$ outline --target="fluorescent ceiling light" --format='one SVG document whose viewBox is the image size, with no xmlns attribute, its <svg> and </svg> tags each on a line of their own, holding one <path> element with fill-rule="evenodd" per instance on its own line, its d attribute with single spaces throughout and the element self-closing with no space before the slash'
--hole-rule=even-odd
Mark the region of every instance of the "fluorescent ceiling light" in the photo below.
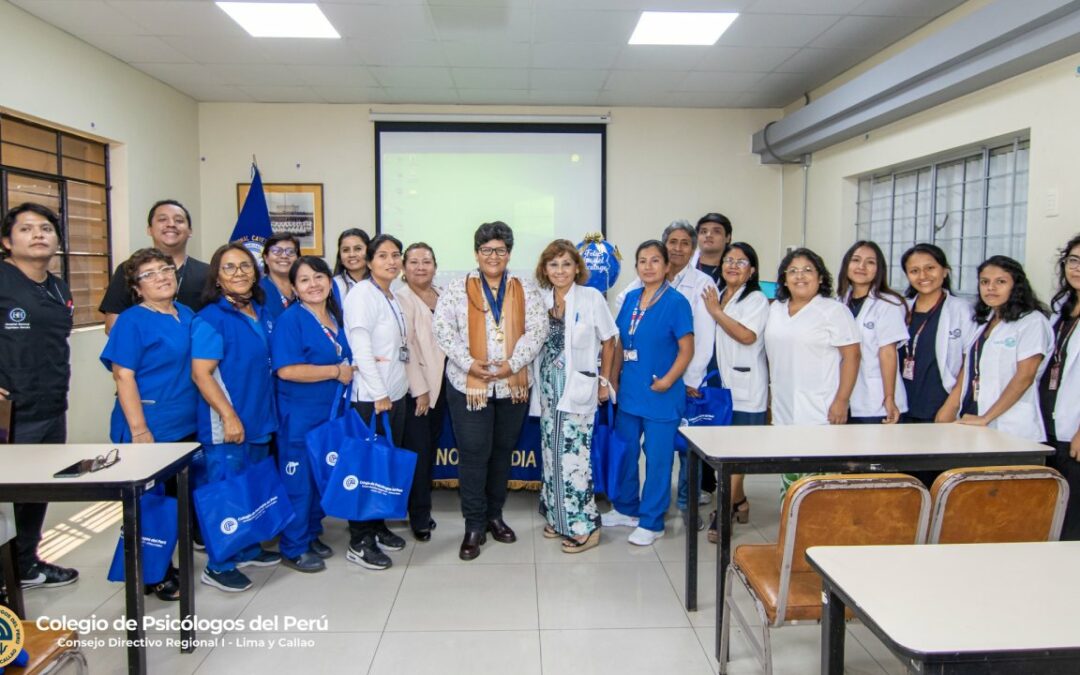
<svg viewBox="0 0 1080 675">
<path fill-rule="evenodd" d="M 233 2 L 217 2 L 215 3 L 253 37 L 294 38 L 341 38 L 316 4 L 312 3 Z"/>
<path fill-rule="evenodd" d="M 643 11 L 628 44 L 659 45 L 713 45 L 739 15 L 735 13 L 693 12 L 667 12 Z"/>
</svg>

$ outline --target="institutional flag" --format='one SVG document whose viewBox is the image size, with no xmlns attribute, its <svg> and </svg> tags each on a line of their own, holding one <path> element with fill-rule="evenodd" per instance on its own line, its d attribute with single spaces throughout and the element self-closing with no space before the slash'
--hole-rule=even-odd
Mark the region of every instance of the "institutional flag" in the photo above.
<svg viewBox="0 0 1080 675">
<path fill-rule="evenodd" d="M 252 167 L 253 176 L 251 185 L 230 238 L 231 243 L 240 242 L 252 253 L 258 261 L 262 261 L 262 251 L 266 240 L 273 234 L 269 212 L 260 174 L 257 167 L 253 162 Z"/>
</svg>

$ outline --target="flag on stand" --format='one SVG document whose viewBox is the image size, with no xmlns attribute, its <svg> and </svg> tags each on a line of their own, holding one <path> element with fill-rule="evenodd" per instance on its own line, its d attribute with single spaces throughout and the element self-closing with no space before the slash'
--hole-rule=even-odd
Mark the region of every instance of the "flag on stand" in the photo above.
<svg viewBox="0 0 1080 675">
<path fill-rule="evenodd" d="M 273 234 L 270 217 L 260 174 L 257 167 L 253 162 L 252 167 L 253 176 L 251 184 L 230 239 L 230 243 L 242 243 L 255 257 L 261 264 L 263 247 L 267 239 Z"/>
</svg>

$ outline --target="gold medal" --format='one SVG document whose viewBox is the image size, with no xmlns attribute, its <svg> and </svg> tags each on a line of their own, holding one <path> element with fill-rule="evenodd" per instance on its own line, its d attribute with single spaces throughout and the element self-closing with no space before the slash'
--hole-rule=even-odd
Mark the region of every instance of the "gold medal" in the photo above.
<svg viewBox="0 0 1080 675">
<path fill-rule="evenodd" d="M 504 342 L 505 338 L 504 331 L 500 328 L 496 328 L 496 332 L 495 337 L 496 341 L 500 343 Z"/>
</svg>

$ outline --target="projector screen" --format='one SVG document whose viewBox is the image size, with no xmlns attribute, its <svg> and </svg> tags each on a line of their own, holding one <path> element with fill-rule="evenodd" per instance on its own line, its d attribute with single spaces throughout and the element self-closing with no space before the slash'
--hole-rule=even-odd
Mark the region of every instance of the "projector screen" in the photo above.
<svg viewBox="0 0 1080 675">
<path fill-rule="evenodd" d="M 590 232 L 604 232 L 604 125 L 416 123 L 376 122 L 377 231 L 394 235 L 406 245 L 423 240 L 436 251 L 440 283 L 477 267 L 473 251 L 473 233 L 482 222 L 505 221 L 514 231 L 514 245 L 509 268 L 522 275 L 531 276 L 543 247 L 555 238 L 566 238 L 577 244 Z"/>
</svg>

